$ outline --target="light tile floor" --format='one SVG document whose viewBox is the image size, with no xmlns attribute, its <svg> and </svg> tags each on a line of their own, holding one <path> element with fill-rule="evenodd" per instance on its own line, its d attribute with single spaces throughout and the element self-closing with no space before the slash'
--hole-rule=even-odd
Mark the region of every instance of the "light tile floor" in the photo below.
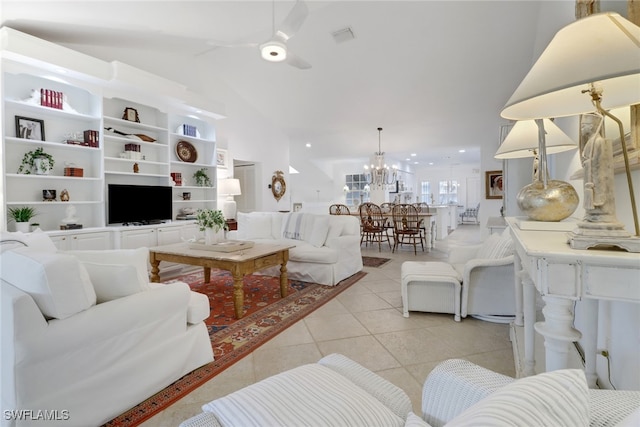
<svg viewBox="0 0 640 427">
<path fill-rule="evenodd" d="M 479 225 L 462 225 L 446 239 L 436 242 L 436 249 L 414 255 L 413 248 L 408 246 L 392 254 L 387 245 L 379 252 L 377 246 L 362 247 L 363 255 L 388 257 L 393 260 L 379 268 L 365 268 L 367 276 L 329 302 L 164 411 L 142 424 L 146 427 L 173 426 L 200 412 L 203 404 L 267 377 L 302 364 L 315 362 L 323 356 L 336 352 L 346 355 L 405 390 L 411 398 L 415 412 L 420 413 L 422 383 L 428 374 L 440 361 L 450 358 L 462 358 L 506 375 L 516 376 L 508 325 L 489 323 L 469 317 L 458 323 L 453 321 L 453 315 L 411 312 L 409 318 L 403 318 L 400 289 L 400 271 L 402 262 L 411 260 L 432 261 L 446 259 L 448 245 L 463 242 L 478 242 L 481 230 Z"/>
</svg>

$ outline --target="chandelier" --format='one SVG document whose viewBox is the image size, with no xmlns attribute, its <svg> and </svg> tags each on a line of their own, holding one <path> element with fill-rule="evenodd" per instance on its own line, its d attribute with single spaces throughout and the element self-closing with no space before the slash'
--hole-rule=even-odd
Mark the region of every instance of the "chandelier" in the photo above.
<svg viewBox="0 0 640 427">
<path fill-rule="evenodd" d="M 368 185 L 379 187 L 392 184 L 397 180 L 397 166 L 393 165 L 391 168 L 385 163 L 384 154 L 381 150 L 381 131 L 384 130 L 381 127 L 377 128 L 379 134 L 379 146 L 378 151 L 374 153 L 371 165 L 364 165 L 365 173 L 365 177 Z"/>
</svg>

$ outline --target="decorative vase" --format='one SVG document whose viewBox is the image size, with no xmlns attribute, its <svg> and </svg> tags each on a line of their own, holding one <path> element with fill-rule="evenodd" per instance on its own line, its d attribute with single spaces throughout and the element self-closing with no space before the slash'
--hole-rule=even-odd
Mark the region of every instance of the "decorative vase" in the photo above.
<svg viewBox="0 0 640 427">
<path fill-rule="evenodd" d="M 30 228 L 30 223 L 28 222 L 16 222 L 15 225 L 16 231 L 25 233 L 29 233 L 31 231 Z"/>
<path fill-rule="evenodd" d="M 51 170 L 51 166 L 49 160 L 45 157 L 39 157 L 35 159 L 34 158 L 35 172 L 38 175 L 47 175 L 49 174 Z"/>
<path fill-rule="evenodd" d="M 206 228 L 205 231 L 205 244 L 209 245 L 218 243 L 224 240 L 224 233 L 223 229 L 217 230 L 213 228 Z"/>
</svg>

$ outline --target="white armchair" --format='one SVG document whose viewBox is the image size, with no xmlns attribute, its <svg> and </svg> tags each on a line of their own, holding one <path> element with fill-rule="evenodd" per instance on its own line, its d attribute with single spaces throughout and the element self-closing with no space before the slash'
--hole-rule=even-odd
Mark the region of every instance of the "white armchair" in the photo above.
<svg viewBox="0 0 640 427">
<path fill-rule="evenodd" d="M 506 229 L 501 235 L 492 234 L 481 244 L 476 245 L 456 246 L 451 248 L 448 261 L 462 278 L 461 299 L 461 308 L 460 313 L 463 318 L 470 314 L 486 320 L 498 322 L 510 320 L 515 314 L 514 263 L 513 246 L 509 229 Z"/>
<path fill-rule="evenodd" d="M 511 321 L 516 311 L 515 297 L 513 244 L 508 228 L 502 235 L 491 234 L 484 243 L 476 245 L 455 246 L 451 248 L 448 261 L 415 262 L 407 261 L 403 263 L 401 271 L 401 289 L 403 305 L 403 316 L 408 317 L 410 311 L 452 313 L 456 322 L 470 314 L 484 320 L 502 323 Z"/>
<path fill-rule="evenodd" d="M 330 354 L 314 364 L 304 365 L 273 376 L 203 405 L 203 412 L 183 422 L 179 427 L 284 426 L 372 426 L 423 427 L 492 425 L 531 426 L 636 426 L 640 413 L 640 391 L 589 390 L 583 371 L 573 369 L 556 371 L 516 380 L 481 367 L 465 360 L 452 359 L 442 362 L 431 371 L 423 385 L 421 414 L 415 414 L 408 396 L 404 391 L 363 366 L 340 354 Z"/>
<path fill-rule="evenodd" d="M 25 247 L 2 251 L 0 262 L 2 356 L 0 365 L 2 408 L 6 413 L 0 425 L 13 427 L 40 424 L 50 426 L 78 426 L 101 425 L 159 391 L 187 373 L 213 360 L 212 348 L 204 319 L 209 316 L 209 302 L 206 296 L 191 291 L 187 284 L 179 282 L 165 285 L 148 283 L 148 249 L 59 252 L 44 233 L 31 233 Z M 13 410 L 53 410 L 63 411 L 58 418 L 44 423 L 11 415 Z M 10 236 L 10 241 L 21 240 L 22 236 Z"/>
</svg>

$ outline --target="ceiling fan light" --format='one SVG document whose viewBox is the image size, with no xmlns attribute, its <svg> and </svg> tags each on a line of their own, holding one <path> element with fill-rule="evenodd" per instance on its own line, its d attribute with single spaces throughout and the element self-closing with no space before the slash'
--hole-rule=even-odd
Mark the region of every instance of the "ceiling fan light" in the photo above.
<svg viewBox="0 0 640 427">
<path fill-rule="evenodd" d="M 287 53 L 286 46 L 282 43 L 275 41 L 269 41 L 260 46 L 261 55 L 263 59 L 272 62 L 280 62 L 286 60 Z"/>
</svg>

